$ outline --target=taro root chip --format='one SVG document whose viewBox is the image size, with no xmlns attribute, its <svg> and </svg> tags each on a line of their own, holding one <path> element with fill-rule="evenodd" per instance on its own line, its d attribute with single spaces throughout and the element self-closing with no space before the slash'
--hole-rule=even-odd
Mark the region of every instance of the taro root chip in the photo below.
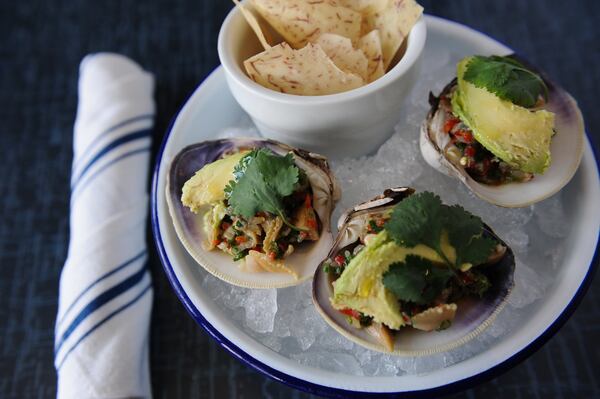
<svg viewBox="0 0 600 399">
<path fill-rule="evenodd" d="M 337 0 L 342 6 L 350 8 L 356 11 L 364 12 L 367 8 L 372 7 L 376 8 L 380 7 L 379 3 L 387 1 L 388 0 Z"/>
<path fill-rule="evenodd" d="M 371 82 L 384 75 L 385 71 L 383 60 L 381 43 L 379 31 L 378 30 L 374 30 L 359 39 L 357 47 L 362 50 L 367 58 L 368 62 L 367 82 Z"/>
<path fill-rule="evenodd" d="M 334 33 L 348 38 L 354 41 L 360 38 L 362 18 L 361 13 L 343 6 L 333 0 L 317 0 L 313 1 L 301 0 L 251 0 L 251 3 L 259 14 L 293 47 L 297 49 L 303 48 L 307 42 L 312 42 L 324 33 Z"/>
<path fill-rule="evenodd" d="M 380 33 L 384 66 L 386 71 L 402 43 L 423 12 L 423 8 L 413 0 L 374 0 L 370 5 L 361 10 L 363 14 L 362 33 L 364 34 L 370 32 L 375 29 L 378 29 Z"/>
<path fill-rule="evenodd" d="M 352 44 L 351 40 L 342 36 L 329 33 L 327 33 L 320 36 L 314 43 L 319 44 L 326 54 L 334 63 L 337 67 L 346 72 L 353 73 L 360 76 L 365 82 L 368 81 L 368 70 L 369 62 L 364 52 L 360 49 L 355 49 Z"/>
<path fill-rule="evenodd" d="M 242 5 L 238 0 L 233 0 L 234 4 L 239 8 L 247 22 L 256 35 L 264 49 L 267 49 L 271 47 L 267 38 L 266 30 L 262 28 L 260 23 L 255 16 L 252 11 L 252 10 L 247 7 Z"/>
<path fill-rule="evenodd" d="M 294 50 L 286 43 L 282 43 L 269 49 L 246 60 L 244 64 L 247 73 L 257 83 L 267 88 L 284 93 L 300 95 L 323 95 L 339 93 L 360 87 L 365 83 L 361 77 L 341 70 L 331 61 L 319 45 L 309 43 L 303 48 L 299 50 Z"/>
</svg>

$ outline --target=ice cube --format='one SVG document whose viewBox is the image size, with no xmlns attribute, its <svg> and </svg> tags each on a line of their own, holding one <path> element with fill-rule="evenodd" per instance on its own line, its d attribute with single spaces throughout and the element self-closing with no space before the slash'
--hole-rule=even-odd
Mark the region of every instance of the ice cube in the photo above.
<svg viewBox="0 0 600 399">
<path fill-rule="evenodd" d="M 277 311 L 277 289 L 250 289 L 246 294 L 242 304 L 245 310 L 245 323 L 248 328 L 259 333 L 264 333 L 273 331 L 275 315 Z"/>
<path fill-rule="evenodd" d="M 541 298 L 548 284 L 548 279 L 543 277 L 542 274 L 537 272 L 526 264 L 521 261 L 520 262 L 517 256 L 518 267 L 516 267 L 514 279 L 515 281 L 515 285 L 513 290 L 509 296 L 508 300 L 511 305 L 516 308 L 521 308 L 526 306 Z"/>
<path fill-rule="evenodd" d="M 341 353 L 322 351 L 317 352 L 293 354 L 290 357 L 295 360 L 304 365 L 340 373 L 360 376 L 364 375 L 360 365 L 352 355 Z"/>
<path fill-rule="evenodd" d="M 529 235 L 525 231 L 518 229 L 514 229 L 503 235 L 502 239 L 516 252 L 521 252 L 526 251 L 529 244 Z"/>
<path fill-rule="evenodd" d="M 558 194 L 534 205 L 536 219 L 541 230 L 549 236 L 561 238 L 567 236 L 569 232 L 569 224 L 565 213 L 563 207 L 560 194 Z"/>
<path fill-rule="evenodd" d="M 331 328 L 327 328 L 325 332 L 320 335 L 316 338 L 315 346 L 328 350 L 341 350 L 348 351 L 352 349 L 354 345 L 354 343 L 336 331 Z"/>
<path fill-rule="evenodd" d="M 291 320 L 290 335 L 296 339 L 301 349 L 305 351 L 313 345 L 316 339 L 316 337 L 326 331 L 329 327 L 317 312 L 314 307 L 307 307 L 296 312 Z"/>
</svg>

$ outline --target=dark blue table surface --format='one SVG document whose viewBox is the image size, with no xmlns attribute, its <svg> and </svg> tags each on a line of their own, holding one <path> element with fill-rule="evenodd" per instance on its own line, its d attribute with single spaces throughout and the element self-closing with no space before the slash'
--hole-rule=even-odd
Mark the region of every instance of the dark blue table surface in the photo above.
<svg viewBox="0 0 600 399">
<path fill-rule="evenodd" d="M 72 129 L 76 108 L 78 63 L 87 52 L 114 51 L 130 56 L 156 75 L 158 112 L 154 137 L 155 153 L 169 121 L 195 87 L 218 65 L 216 42 L 219 27 L 232 4 L 226 0 L 162 1 L 111 1 L 58 0 L 52 1 L 2 1 L 0 7 L 0 398 L 49 397 L 56 395 L 55 373 L 52 362 L 53 327 L 57 304 L 58 275 L 66 256 L 68 237 L 69 178 L 72 153 Z M 600 124 L 599 112 L 593 109 L 600 90 L 600 1 L 536 0 L 521 1 L 495 0 L 420 0 L 427 12 L 466 24 L 500 40 L 543 67 L 576 97 L 584 113 L 588 133 L 598 143 Z M 154 396 L 161 398 L 302 398 L 311 396 L 268 379 L 237 360 L 220 347 L 188 316 L 169 286 L 151 242 L 151 261 L 155 290 L 151 332 L 151 365 Z M 600 281 L 596 278 L 574 316 L 542 349 L 507 373 L 455 396 L 473 398 L 600 398 L 600 347 L 597 342 L 600 330 Z"/>
</svg>

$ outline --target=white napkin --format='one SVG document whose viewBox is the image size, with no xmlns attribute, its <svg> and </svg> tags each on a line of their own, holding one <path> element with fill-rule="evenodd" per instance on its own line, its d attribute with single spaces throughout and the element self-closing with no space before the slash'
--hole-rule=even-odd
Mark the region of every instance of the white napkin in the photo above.
<svg viewBox="0 0 600 399">
<path fill-rule="evenodd" d="M 70 239 L 68 257 L 61 273 L 59 307 L 55 331 L 55 365 L 58 375 L 58 398 L 115 398 L 151 396 L 148 358 L 149 323 L 153 296 L 151 277 L 148 270 L 145 234 L 148 201 L 147 182 L 153 120 L 155 106 L 153 98 L 154 78 L 126 57 L 117 54 L 102 53 L 86 56 L 80 66 L 78 111 L 74 131 L 74 155 L 71 184 Z"/>
</svg>

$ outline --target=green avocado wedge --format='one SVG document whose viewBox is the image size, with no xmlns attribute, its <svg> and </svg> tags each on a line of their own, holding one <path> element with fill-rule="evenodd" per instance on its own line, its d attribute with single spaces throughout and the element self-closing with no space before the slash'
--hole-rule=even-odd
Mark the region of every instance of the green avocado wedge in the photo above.
<svg viewBox="0 0 600 399">
<path fill-rule="evenodd" d="M 398 300 L 389 290 L 384 287 L 382 276 L 389 268 L 392 263 L 404 261 L 408 255 L 416 255 L 434 262 L 443 262 L 434 250 L 424 245 L 419 245 L 408 248 L 398 246 L 389 236 L 388 232 L 384 230 L 377 235 L 351 262 L 334 285 L 334 295 L 332 299 L 332 305 L 338 309 L 348 308 L 357 310 L 373 317 L 376 322 L 380 322 L 394 329 L 398 329 L 405 324 L 401 312 Z"/>
<path fill-rule="evenodd" d="M 473 132 L 475 139 L 496 156 L 514 168 L 526 172 L 540 174 L 544 173 L 550 165 L 551 160 L 550 149 L 551 138 L 554 133 L 555 115 L 545 110 L 531 110 L 501 99 L 484 88 L 477 87 L 463 78 L 468 68 L 472 57 L 466 57 L 457 64 L 457 90 L 452 94 L 452 112 L 463 121 Z"/>
</svg>

